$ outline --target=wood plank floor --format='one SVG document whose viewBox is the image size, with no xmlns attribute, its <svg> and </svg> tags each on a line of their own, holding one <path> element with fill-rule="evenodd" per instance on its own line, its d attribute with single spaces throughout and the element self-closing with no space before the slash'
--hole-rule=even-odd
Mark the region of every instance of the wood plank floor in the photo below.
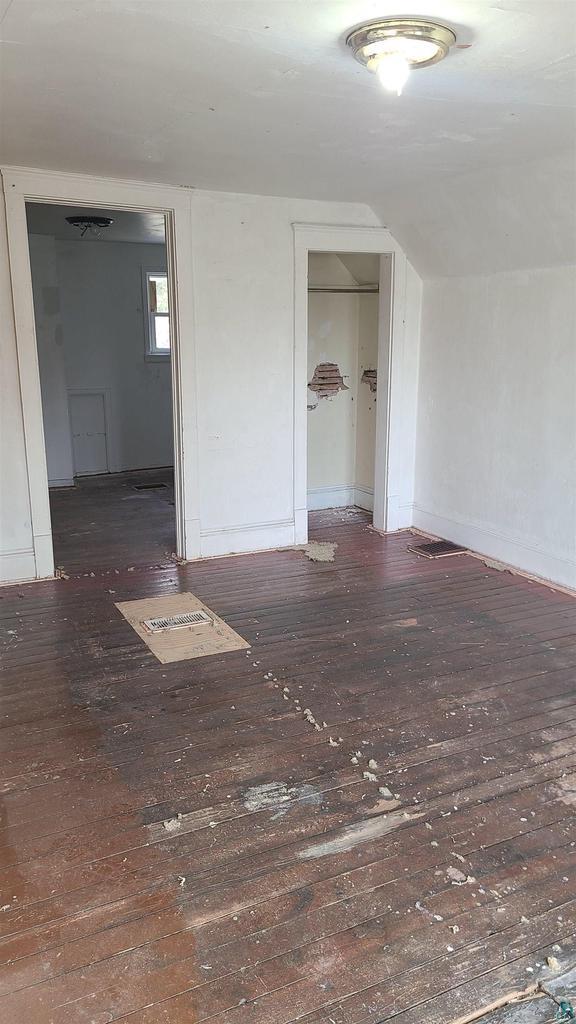
<svg viewBox="0 0 576 1024">
<path fill-rule="evenodd" d="M 75 487 L 50 489 L 50 500 L 55 563 L 66 572 L 90 571 L 95 567 L 123 567 L 167 562 L 176 547 L 173 471 L 167 468 L 76 478 Z M 145 485 L 145 489 L 138 490 L 136 485 Z"/>
<path fill-rule="evenodd" d="M 468 1020 L 514 993 L 528 991 L 575 967 L 576 954 L 576 602 L 568 596 L 488 567 L 468 555 L 432 562 L 405 551 L 410 535 L 378 536 L 360 512 L 314 513 L 312 537 L 338 542 L 334 563 L 313 563 L 293 549 L 162 567 L 103 568 L 55 582 L 3 589 L 0 599 L 4 646 L 1 674 L 0 1019 L 15 1024 L 180 1024 L 210 1020 L 219 1024 L 364 1024 L 369 1021 L 439 1024 Z M 251 650 L 161 666 L 114 607 L 114 602 L 176 592 L 190 589 L 252 643 Z M 533 1020 L 547 1018 L 541 1003 Z"/>
</svg>

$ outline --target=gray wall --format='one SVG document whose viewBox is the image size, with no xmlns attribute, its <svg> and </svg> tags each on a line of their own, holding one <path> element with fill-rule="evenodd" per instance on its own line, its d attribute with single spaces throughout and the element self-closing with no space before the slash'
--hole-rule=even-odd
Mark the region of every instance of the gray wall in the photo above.
<svg viewBox="0 0 576 1024">
<path fill-rule="evenodd" d="M 173 464 L 170 361 L 149 360 L 145 355 L 145 315 L 142 269 L 161 270 L 166 268 L 165 246 L 115 242 L 65 241 L 31 234 L 30 239 L 43 400 L 43 412 L 50 483 L 63 483 L 72 476 L 70 443 L 62 435 L 68 425 L 67 388 L 92 388 L 107 392 L 109 460 L 112 472 Z"/>
</svg>

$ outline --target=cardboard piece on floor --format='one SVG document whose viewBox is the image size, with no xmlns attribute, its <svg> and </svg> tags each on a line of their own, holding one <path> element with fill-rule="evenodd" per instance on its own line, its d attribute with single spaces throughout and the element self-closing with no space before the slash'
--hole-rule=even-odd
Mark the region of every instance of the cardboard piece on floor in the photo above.
<svg viewBox="0 0 576 1024">
<path fill-rule="evenodd" d="M 115 603 L 117 608 L 156 657 L 162 663 L 199 658 L 215 654 L 248 648 L 250 645 L 194 595 L 190 593 L 181 593 L 161 597 Z M 155 633 L 150 632 L 141 624 L 144 620 L 200 610 L 206 611 L 214 621 L 214 626 L 195 628 L 181 628 Z"/>
</svg>

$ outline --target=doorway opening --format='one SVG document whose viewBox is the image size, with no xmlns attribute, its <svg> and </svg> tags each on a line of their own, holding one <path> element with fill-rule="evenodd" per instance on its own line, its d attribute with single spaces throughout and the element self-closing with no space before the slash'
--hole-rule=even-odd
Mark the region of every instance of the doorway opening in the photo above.
<svg viewBox="0 0 576 1024">
<path fill-rule="evenodd" d="M 307 444 L 307 511 L 333 510 L 336 517 L 350 516 L 353 508 L 367 521 L 372 522 L 375 500 L 377 459 L 386 461 L 387 414 L 392 273 L 392 255 L 362 252 L 308 252 Z"/>
<path fill-rule="evenodd" d="M 174 336 L 171 319 L 171 294 L 164 214 L 36 202 L 25 202 L 51 520 L 54 565 L 67 572 L 155 563 L 170 556 L 176 549 L 172 367 Z"/>
</svg>

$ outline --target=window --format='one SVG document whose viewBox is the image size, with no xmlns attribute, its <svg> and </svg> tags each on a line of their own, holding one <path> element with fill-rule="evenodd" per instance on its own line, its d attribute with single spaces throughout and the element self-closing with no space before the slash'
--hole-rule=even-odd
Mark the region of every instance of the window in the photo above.
<svg viewBox="0 0 576 1024">
<path fill-rule="evenodd" d="M 157 357 L 169 357 L 171 348 L 170 326 L 168 296 L 168 281 L 166 272 L 145 272 L 145 291 L 147 299 L 148 321 L 147 355 Z"/>
</svg>

